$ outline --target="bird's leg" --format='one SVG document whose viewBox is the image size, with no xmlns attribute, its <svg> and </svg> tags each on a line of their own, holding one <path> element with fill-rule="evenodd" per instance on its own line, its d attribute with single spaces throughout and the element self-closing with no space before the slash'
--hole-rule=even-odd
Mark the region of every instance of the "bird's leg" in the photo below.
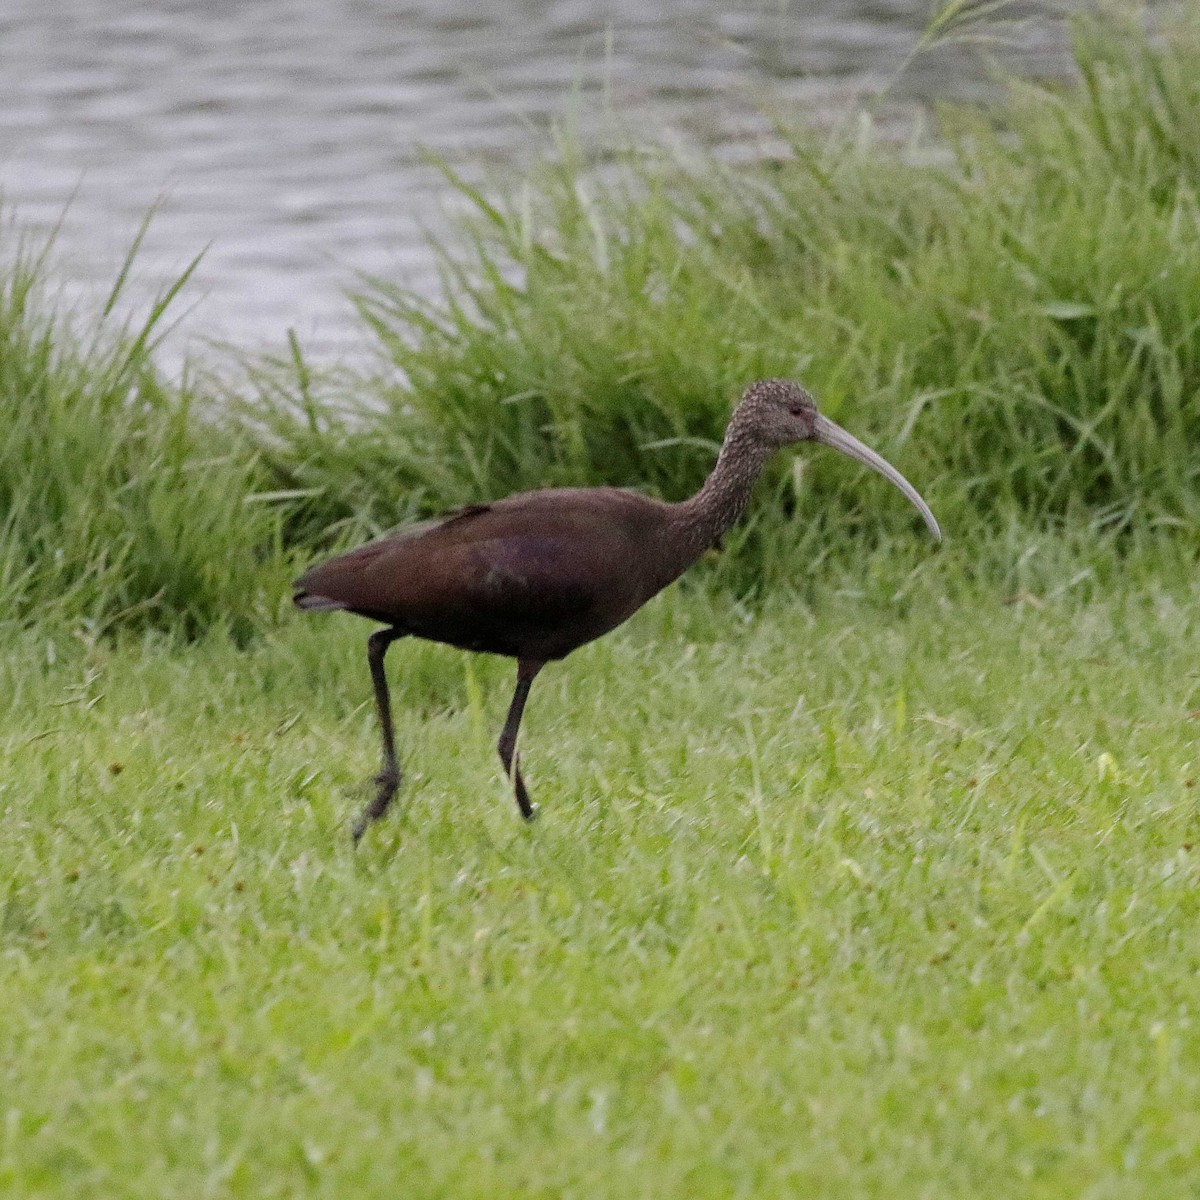
<svg viewBox="0 0 1200 1200">
<path fill-rule="evenodd" d="M 544 665 L 541 661 L 519 659 L 518 664 L 518 676 L 516 686 L 505 724 L 498 743 L 498 749 L 501 760 L 514 788 L 517 803 L 524 818 L 528 821 L 536 816 L 536 808 L 531 802 L 520 772 L 516 746 L 519 727 L 527 697 L 533 680 Z"/>
<path fill-rule="evenodd" d="M 380 772 L 377 778 L 378 791 L 374 799 L 361 814 L 353 829 L 354 843 L 358 842 L 369 825 L 385 813 L 398 789 L 400 773 L 395 750 L 394 731 L 384 663 L 386 652 L 392 642 L 405 635 L 399 629 L 390 628 L 377 631 L 368 638 L 368 659 L 374 687 L 375 698 L 382 739 L 382 759 Z"/>
</svg>

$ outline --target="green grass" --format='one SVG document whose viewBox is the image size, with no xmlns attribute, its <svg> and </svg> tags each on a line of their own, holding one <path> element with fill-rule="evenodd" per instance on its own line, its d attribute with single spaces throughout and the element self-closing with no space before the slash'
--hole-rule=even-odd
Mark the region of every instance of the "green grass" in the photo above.
<svg viewBox="0 0 1200 1200">
<path fill-rule="evenodd" d="M 297 618 L 246 651 L 215 635 L 183 650 L 154 635 L 95 643 L 28 632 L 5 658 L 0 795 L 0 1192 L 32 1197 L 361 1196 L 1192 1196 L 1200 1183 L 1200 890 L 1195 708 L 1200 704 L 1200 606 L 1190 574 L 1148 570 L 1104 590 L 1083 582 L 1015 600 L 929 575 L 827 590 L 813 607 L 779 596 L 755 618 L 727 597 L 697 590 L 668 592 L 624 630 L 539 677 L 522 733 L 526 765 L 544 816 L 532 829 L 519 822 L 492 748 L 511 688 L 511 666 L 422 644 L 399 644 L 390 660 L 407 778 L 396 811 L 352 853 L 347 831 L 377 757 L 360 621 Z"/>
<path fill-rule="evenodd" d="M 37 618 L 80 623 L 95 633 L 117 625 L 157 625 L 193 634 L 222 622 L 245 636 L 273 610 L 286 576 L 279 561 L 278 518 L 272 505 L 253 502 L 260 477 L 254 450 L 221 420 L 190 368 L 179 382 L 166 381 L 152 361 L 171 303 L 186 284 L 195 263 L 161 293 L 139 321 L 120 317 L 121 301 L 145 228 L 139 232 L 106 300 L 95 312 L 70 312 L 53 290 L 53 239 L 36 244 L 10 223 L 0 228 L 0 593 L 5 599 L 0 621 L 26 623 Z"/>
</svg>

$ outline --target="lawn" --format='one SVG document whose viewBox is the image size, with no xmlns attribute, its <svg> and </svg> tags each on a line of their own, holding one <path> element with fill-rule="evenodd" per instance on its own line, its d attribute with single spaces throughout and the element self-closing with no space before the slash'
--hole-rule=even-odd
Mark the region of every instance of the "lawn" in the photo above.
<svg viewBox="0 0 1200 1200">
<path fill-rule="evenodd" d="M 361 621 L 296 617 L 244 649 L 213 633 L 191 647 L 153 633 L 96 641 L 29 631 L 5 648 L 0 812 L 0 1192 L 18 1197 L 204 1197 L 1194 1196 L 1200 1188 L 1200 835 L 1194 717 L 1200 694 L 1197 590 L 1185 573 L 1142 571 L 1106 588 L 1072 576 L 1038 594 L 958 583 L 935 566 L 900 586 L 828 586 L 809 603 L 782 593 L 751 609 L 706 586 L 671 590 L 620 631 L 539 677 L 523 729 L 524 762 L 543 816 L 530 828 L 519 821 L 493 749 L 511 686 L 511 664 L 404 642 L 389 657 L 407 777 L 396 810 L 352 851 L 348 828 L 377 760 Z"/>
</svg>

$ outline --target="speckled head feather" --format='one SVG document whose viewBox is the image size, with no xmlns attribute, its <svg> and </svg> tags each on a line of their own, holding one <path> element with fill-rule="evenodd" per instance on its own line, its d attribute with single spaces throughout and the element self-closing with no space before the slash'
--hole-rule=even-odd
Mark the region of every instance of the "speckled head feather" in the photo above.
<svg viewBox="0 0 1200 1200">
<path fill-rule="evenodd" d="M 757 381 L 745 391 L 732 418 L 728 433 L 740 439 L 746 437 L 771 450 L 814 438 L 819 413 L 814 399 L 805 388 L 787 379 L 774 378 Z"/>
</svg>

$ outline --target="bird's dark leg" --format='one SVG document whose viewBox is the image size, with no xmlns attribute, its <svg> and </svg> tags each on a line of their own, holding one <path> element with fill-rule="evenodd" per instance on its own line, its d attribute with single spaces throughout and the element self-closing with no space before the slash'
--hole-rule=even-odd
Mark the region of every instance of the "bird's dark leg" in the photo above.
<svg viewBox="0 0 1200 1200">
<path fill-rule="evenodd" d="M 368 659 L 373 682 L 382 739 L 382 759 L 380 772 L 377 778 L 378 791 L 376 796 L 359 817 L 353 829 L 354 843 L 358 842 L 369 825 L 385 813 L 397 791 L 400 779 L 400 773 L 395 750 L 394 731 L 384 663 L 386 652 L 391 643 L 406 635 L 398 629 L 390 628 L 376 631 L 368 640 Z"/>
<path fill-rule="evenodd" d="M 516 799 L 522 815 L 527 821 L 533 819 L 536 814 L 536 808 L 531 802 L 520 772 L 516 748 L 518 731 L 527 697 L 533 680 L 544 665 L 541 661 L 522 659 L 518 661 L 518 676 L 516 686 L 505 724 L 498 743 L 499 755 L 515 791 Z"/>
</svg>

